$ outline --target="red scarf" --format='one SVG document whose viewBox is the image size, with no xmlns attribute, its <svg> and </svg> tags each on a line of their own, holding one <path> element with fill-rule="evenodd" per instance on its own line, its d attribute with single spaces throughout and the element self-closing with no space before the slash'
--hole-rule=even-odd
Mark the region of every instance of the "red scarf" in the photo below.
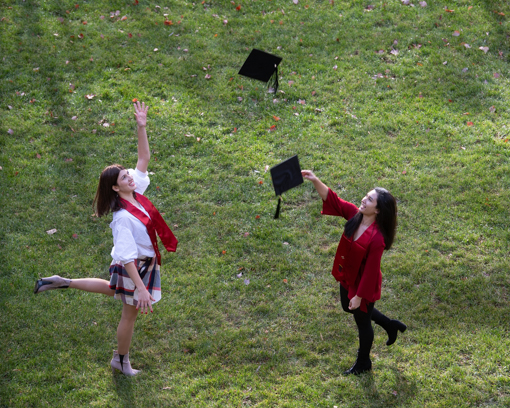
<svg viewBox="0 0 510 408">
<path fill-rule="evenodd" d="M 121 198 L 121 201 L 125 209 L 139 220 L 145 225 L 152 244 L 157 257 L 158 265 L 161 265 L 161 255 L 158 248 L 156 233 L 156 231 L 167 251 L 175 252 L 177 247 L 178 242 L 174 235 L 156 208 L 148 198 L 141 194 L 137 194 L 136 199 L 149 214 L 150 218 L 139 209 L 129 202 Z"/>
</svg>

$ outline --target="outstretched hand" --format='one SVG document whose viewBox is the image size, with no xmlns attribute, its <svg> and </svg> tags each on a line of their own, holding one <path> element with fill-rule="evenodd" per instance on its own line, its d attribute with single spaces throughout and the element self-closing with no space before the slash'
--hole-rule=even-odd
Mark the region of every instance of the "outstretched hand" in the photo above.
<svg viewBox="0 0 510 408">
<path fill-rule="evenodd" d="M 138 101 L 134 103 L 135 112 L 134 115 L 135 115 L 138 127 L 146 127 L 148 106 L 145 106 L 144 102 L 143 101 L 141 105 L 139 101 Z"/>
<path fill-rule="evenodd" d="M 313 182 L 319 179 L 315 176 L 315 174 L 310 170 L 303 170 L 301 171 L 303 178 L 304 178 L 308 180 Z"/>
</svg>

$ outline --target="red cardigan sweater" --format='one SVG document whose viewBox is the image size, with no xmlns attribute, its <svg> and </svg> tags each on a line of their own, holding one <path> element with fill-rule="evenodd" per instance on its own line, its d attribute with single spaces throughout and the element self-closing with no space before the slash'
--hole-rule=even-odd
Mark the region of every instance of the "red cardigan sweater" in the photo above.
<svg viewBox="0 0 510 408">
<path fill-rule="evenodd" d="M 381 295 L 382 274 L 380 268 L 380 262 L 385 245 L 383 236 L 374 221 L 367 229 L 355 242 L 343 234 L 337 249 L 333 266 L 332 274 L 348 291 L 348 296 L 350 300 L 356 295 L 362 298 L 360 309 L 367 313 L 367 304 L 380 299 Z M 340 216 L 348 220 L 358 213 L 358 207 L 339 198 L 336 193 L 329 189 L 327 198 L 323 203 L 322 215 Z"/>
</svg>

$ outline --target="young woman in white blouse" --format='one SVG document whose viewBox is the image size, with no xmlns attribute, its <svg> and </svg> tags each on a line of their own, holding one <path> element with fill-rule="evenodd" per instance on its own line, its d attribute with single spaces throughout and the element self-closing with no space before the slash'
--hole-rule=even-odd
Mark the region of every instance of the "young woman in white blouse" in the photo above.
<svg viewBox="0 0 510 408">
<path fill-rule="evenodd" d="M 137 374 L 139 370 L 132 369 L 129 360 L 129 351 L 135 323 L 138 314 L 152 312 L 152 304 L 161 299 L 160 275 L 159 268 L 161 261 L 156 239 L 156 231 L 167 249 L 175 252 L 177 241 L 157 210 L 143 194 L 150 183 L 147 171 L 150 153 L 146 130 L 147 108 L 144 103 L 137 102 L 134 106 L 137 125 L 138 141 L 138 160 L 135 170 L 126 170 L 123 166 L 116 164 L 106 167 L 101 174 L 94 202 L 97 215 L 102 216 L 113 211 L 113 220 L 110 225 L 113 235 L 114 245 L 111 254 L 113 260 L 110 266 L 110 281 L 95 278 L 67 279 L 56 275 L 38 280 L 34 289 L 34 293 L 55 289 L 73 288 L 107 295 L 123 301 L 123 307 L 121 319 L 117 329 L 118 350 L 115 350 L 111 363 L 112 371 L 119 370 L 124 374 L 130 376 Z"/>
</svg>

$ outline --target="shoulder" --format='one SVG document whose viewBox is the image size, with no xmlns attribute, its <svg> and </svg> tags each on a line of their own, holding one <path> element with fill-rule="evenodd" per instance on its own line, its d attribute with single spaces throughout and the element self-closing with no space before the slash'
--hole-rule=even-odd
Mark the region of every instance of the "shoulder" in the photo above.
<svg viewBox="0 0 510 408">
<path fill-rule="evenodd" d="M 114 212 L 113 214 L 113 218 L 112 222 L 109 226 L 113 229 L 117 227 L 126 227 L 130 228 L 133 224 L 133 221 L 137 219 L 131 215 L 128 211 L 124 209 L 120 209 L 120 210 Z"/>
</svg>

